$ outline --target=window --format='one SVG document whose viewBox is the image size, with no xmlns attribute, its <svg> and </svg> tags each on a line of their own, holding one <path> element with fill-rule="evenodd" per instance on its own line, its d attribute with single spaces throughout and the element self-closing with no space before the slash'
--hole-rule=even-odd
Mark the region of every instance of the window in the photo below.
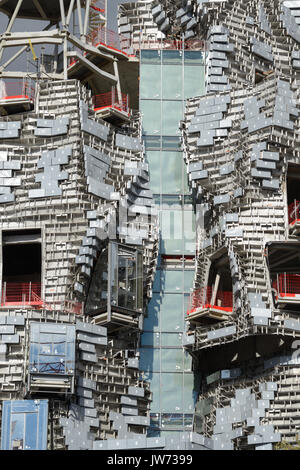
<svg viewBox="0 0 300 470">
<path fill-rule="evenodd" d="M 162 185 L 162 194 L 183 194 L 183 158 L 181 152 L 167 152 L 165 151 L 161 153 L 161 163 Z"/>
<path fill-rule="evenodd" d="M 2 450 L 47 450 L 47 432 L 48 410 L 48 400 L 15 400 L 13 401 L 3 401 L 2 408 L 2 424 L 1 447 Z"/>
<path fill-rule="evenodd" d="M 157 135 L 157 136 L 161 134 L 161 100 L 141 100 L 140 107 L 141 112 L 142 116 L 143 132 L 144 135 Z M 178 120 L 177 125 L 178 126 Z"/>
<path fill-rule="evenodd" d="M 181 64 L 177 65 L 162 65 L 162 98 L 165 100 L 182 100 L 183 96 L 183 72 L 182 65 Z"/>
<path fill-rule="evenodd" d="M 2 256 L 3 260 L 2 283 L 2 303 L 5 305 L 23 305 L 28 304 L 35 305 L 41 303 L 41 281 L 42 263 L 41 240 L 41 230 L 20 230 L 18 231 L 2 231 Z"/>
<path fill-rule="evenodd" d="M 31 323 L 30 330 L 30 347 L 29 368 L 30 374 L 46 374 L 57 375 L 66 374 L 75 375 L 75 326 L 71 325 L 60 325 L 45 323 Z"/>
<path fill-rule="evenodd" d="M 107 311 L 108 301 L 112 307 L 141 312 L 143 309 L 143 252 L 136 249 L 115 243 L 110 243 L 107 247 L 102 250 L 96 265 L 89 291 L 86 307 L 87 314 L 102 313 Z"/>
<path fill-rule="evenodd" d="M 169 373 L 161 373 L 161 388 L 162 392 L 161 397 L 161 413 L 182 413 L 183 409 L 183 374 Z"/>
<path fill-rule="evenodd" d="M 140 89 L 140 99 L 152 99 L 159 100 L 161 97 L 161 69 L 160 65 L 149 64 L 144 64 L 141 66 Z"/>
<path fill-rule="evenodd" d="M 141 251 L 131 249 L 115 243 L 110 243 L 111 281 L 111 303 L 114 305 L 131 310 L 143 310 L 143 256 Z"/>
<path fill-rule="evenodd" d="M 166 101 L 166 100 L 162 102 L 162 135 L 167 136 L 178 136 L 182 133 L 179 128 L 180 121 L 183 117 L 183 112 L 184 110 L 182 101 Z M 157 115 L 156 119 L 159 117 Z"/>
</svg>

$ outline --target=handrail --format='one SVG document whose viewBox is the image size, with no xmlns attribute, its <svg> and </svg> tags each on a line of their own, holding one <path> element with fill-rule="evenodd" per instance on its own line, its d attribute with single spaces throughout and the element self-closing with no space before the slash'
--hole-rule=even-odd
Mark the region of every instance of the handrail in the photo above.
<svg viewBox="0 0 300 470">
<path fill-rule="evenodd" d="M 35 96 L 35 86 L 31 80 L 26 80 L 24 79 L 16 81 L 9 81 L 1 79 L 0 82 L 0 100 L 26 99 L 34 102 Z"/>
<path fill-rule="evenodd" d="M 1 307 L 10 306 L 22 306 L 24 307 L 29 306 L 40 309 L 43 308 L 52 311 L 59 311 L 67 313 L 71 313 L 77 315 L 83 315 L 84 305 L 83 303 L 69 300 L 46 302 L 41 298 L 42 286 L 40 282 L 2 282 Z"/>
<path fill-rule="evenodd" d="M 279 273 L 274 281 L 273 280 L 272 287 L 276 292 L 278 297 L 289 297 L 293 298 L 300 295 L 300 273 L 298 274 L 283 273 Z"/>
<path fill-rule="evenodd" d="M 195 312 L 197 309 L 212 308 L 222 310 L 227 312 L 231 312 L 233 307 L 233 295 L 231 291 L 218 291 L 213 306 L 211 302 L 213 291 L 213 287 L 209 286 L 194 291 L 190 294 L 189 305 L 187 313 L 188 315 Z"/>
<path fill-rule="evenodd" d="M 121 93 L 121 101 L 118 94 L 114 87 L 111 92 L 109 92 L 93 96 L 93 100 L 94 110 L 98 110 L 106 108 L 114 108 L 129 114 L 129 95 Z"/>
<path fill-rule="evenodd" d="M 296 221 L 300 220 L 300 201 L 296 200 L 294 200 L 288 207 L 288 212 L 289 224 L 293 225 Z"/>
</svg>

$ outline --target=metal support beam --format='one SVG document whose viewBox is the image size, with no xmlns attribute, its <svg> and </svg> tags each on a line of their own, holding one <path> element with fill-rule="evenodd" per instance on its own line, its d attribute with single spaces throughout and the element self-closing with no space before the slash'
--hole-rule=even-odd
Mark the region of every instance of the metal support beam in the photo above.
<svg viewBox="0 0 300 470">
<path fill-rule="evenodd" d="M 40 4 L 39 0 L 32 0 L 34 5 L 41 15 L 41 17 L 45 19 L 46 20 L 47 20 L 47 16 Z"/>
<path fill-rule="evenodd" d="M 1 78 L 15 78 L 19 79 L 20 78 L 25 78 L 29 76 L 31 77 L 29 78 L 36 80 L 41 78 L 45 78 L 55 80 L 63 80 L 64 78 L 63 74 L 51 73 L 47 73 L 47 74 L 43 76 L 43 73 L 39 74 L 35 73 L 22 72 L 18 71 L 19 72 L 7 71 L 3 71 L 1 74 Z"/>
<path fill-rule="evenodd" d="M 66 22 L 66 26 L 69 30 L 69 25 L 73 9 L 74 9 L 74 6 L 75 0 L 71 0 L 69 7 L 69 8 L 67 15 Z"/>
<path fill-rule="evenodd" d="M 80 0 L 77 0 L 77 10 L 78 14 L 79 30 L 81 38 L 83 37 L 83 31 L 82 14 Z"/>
<path fill-rule="evenodd" d="M 84 37 L 86 38 L 88 30 L 89 22 L 89 14 L 90 10 L 91 0 L 87 0 L 86 7 L 85 17 L 83 33 Z"/>
<path fill-rule="evenodd" d="M 63 68 L 64 80 L 67 80 L 68 76 L 68 60 L 67 51 L 68 53 L 67 44 L 67 39 L 65 36 L 64 40 L 63 49 Z"/>
<path fill-rule="evenodd" d="M 56 38 L 51 38 L 45 37 L 43 38 L 36 38 L 31 40 L 32 45 L 33 44 L 62 44 L 64 40 Z M 22 46 L 27 44 L 28 47 L 29 43 L 29 40 L 23 39 L 19 39 L 21 40 L 15 40 L 7 41 L 5 45 L 5 48 Z"/>
<path fill-rule="evenodd" d="M 16 59 L 24 52 L 25 52 L 28 46 L 25 46 L 23 47 L 9 59 L 6 63 L 1 66 L 0 67 L 0 72 L 2 71 Z"/>
<path fill-rule="evenodd" d="M 18 0 L 18 2 L 15 9 L 13 14 L 10 20 L 6 29 L 5 33 L 9 33 L 10 32 L 22 4 L 23 0 Z M 5 44 L 5 39 L 1 41 L 0 50 L 0 61 L 2 60 Z"/>
<path fill-rule="evenodd" d="M 211 299 L 210 303 L 211 305 L 215 305 L 217 293 L 218 291 L 220 280 L 220 275 L 218 272 L 215 279 L 215 281 L 214 285 Z"/>
<path fill-rule="evenodd" d="M 102 70 L 83 56 L 77 52 L 69 52 L 68 51 L 67 56 L 76 58 L 77 59 L 90 70 L 96 75 L 99 77 L 103 80 L 104 79 L 115 85 L 117 84 L 117 77 L 106 72 Z"/>
<path fill-rule="evenodd" d="M 118 64 L 116 60 L 115 59 L 113 63 L 114 73 L 117 79 L 117 85 L 116 83 L 118 98 L 118 100 L 121 105 L 122 101 L 122 94 L 120 80 L 118 66 Z"/>
<path fill-rule="evenodd" d="M 19 12 L 21 6 L 23 2 L 23 0 L 18 0 L 18 2 L 9 23 L 5 32 L 8 33 L 10 32 L 16 18 Z"/>
<path fill-rule="evenodd" d="M 70 42 L 80 49 L 91 53 L 109 61 L 113 61 L 114 59 L 114 55 L 103 52 L 91 45 L 89 45 L 80 40 L 75 36 L 69 34 L 68 38 L 69 42 Z"/>
<path fill-rule="evenodd" d="M 61 16 L 61 20 L 63 28 L 64 30 L 66 27 L 66 20 L 65 13 L 64 4 L 63 0 L 59 0 L 60 6 Z"/>
</svg>

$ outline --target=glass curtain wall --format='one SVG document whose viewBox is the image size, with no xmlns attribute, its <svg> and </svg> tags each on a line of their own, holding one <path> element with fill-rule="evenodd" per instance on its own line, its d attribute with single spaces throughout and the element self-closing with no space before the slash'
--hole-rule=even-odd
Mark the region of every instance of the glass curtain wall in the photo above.
<svg viewBox="0 0 300 470">
<path fill-rule="evenodd" d="M 145 373 L 145 378 L 150 381 L 153 398 L 151 409 L 151 427 L 149 432 L 152 436 L 191 430 L 197 388 L 191 368 L 191 359 L 181 346 L 188 298 L 194 275 L 195 233 L 195 217 L 188 187 L 187 174 L 180 143 L 180 122 L 183 118 L 186 99 L 205 94 L 205 84 L 204 55 L 201 51 L 165 50 L 142 50 L 141 55 L 140 78 L 140 109 L 143 120 L 143 135 L 150 172 L 150 186 L 159 209 L 161 238 L 160 243 L 160 258 L 153 291 L 153 297 L 148 307 L 147 317 L 145 319 L 140 351 L 141 359 L 140 367 Z"/>
</svg>

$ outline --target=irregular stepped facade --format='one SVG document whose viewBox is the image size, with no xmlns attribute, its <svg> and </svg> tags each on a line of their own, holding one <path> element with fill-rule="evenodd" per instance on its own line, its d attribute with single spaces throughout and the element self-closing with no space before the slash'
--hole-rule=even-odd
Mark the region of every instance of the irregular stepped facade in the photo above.
<svg viewBox="0 0 300 470">
<path fill-rule="evenodd" d="M 300 36 L 299 2 L 275 1 L 269 2 L 227 1 L 223 2 L 167 1 L 151 3 L 154 21 L 167 36 L 192 36 L 206 41 L 207 56 L 206 95 L 188 100 L 184 119 L 181 123 L 182 140 L 190 185 L 193 190 L 198 218 L 197 239 L 197 269 L 187 317 L 189 348 L 195 360 L 195 368 L 203 374 L 202 387 L 195 414 L 194 429 L 212 440 L 215 449 L 272 449 L 282 441 L 294 443 L 298 440 L 297 427 L 298 376 L 299 296 L 298 179 L 299 163 L 298 141 L 299 125 L 298 61 Z"/>
</svg>

